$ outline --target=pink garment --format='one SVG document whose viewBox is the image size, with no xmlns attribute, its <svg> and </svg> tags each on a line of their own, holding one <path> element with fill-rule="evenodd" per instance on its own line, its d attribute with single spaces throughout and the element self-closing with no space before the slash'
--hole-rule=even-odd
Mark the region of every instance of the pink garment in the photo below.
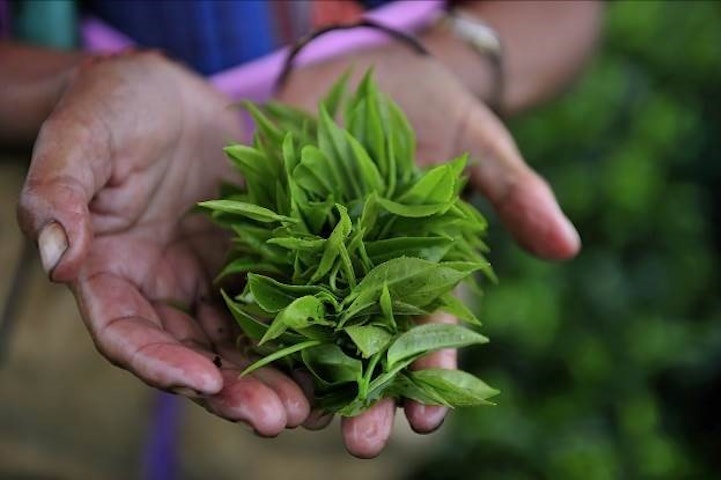
<svg viewBox="0 0 721 480">
<path fill-rule="evenodd" d="M 250 99 L 256 101 L 263 101 L 271 95 L 273 86 L 282 68 L 288 49 L 284 48 L 252 61 L 213 75 L 208 80 L 221 91 L 234 99 Z M 349 51 L 370 47 L 388 41 L 387 35 L 369 28 L 359 28 L 338 32 L 330 32 L 313 41 L 298 57 L 295 62 L 297 66 L 323 61 Z M 364 17 L 394 29 L 411 33 L 428 25 L 437 18 L 446 3 L 442 0 L 400 0 L 365 13 Z M 132 40 L 96 18 L 86 18 L 82 25 L 82 39 L 86 49 L 95 52 L 115 52 L 135 45 Z"/>
</svg>

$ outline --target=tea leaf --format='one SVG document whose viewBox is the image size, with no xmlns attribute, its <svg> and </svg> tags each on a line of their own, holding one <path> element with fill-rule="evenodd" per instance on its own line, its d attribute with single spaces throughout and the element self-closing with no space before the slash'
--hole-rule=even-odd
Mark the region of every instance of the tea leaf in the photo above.
<svg viewBox="0 0 721 480">
<path fill-rule="evenodd" d="M 333 85 L 326 96 L 322 99 L 320 103 L 325 109 L 331 117 L 335 117 L 343 98 L 346 94 L 347 83 L 351 72 L 348 70 L 341 75 L 340 77 Z"/>
<path fill-rule="evenodd" d="M 244 373 L 277 361 L 283 369 L 309 368 L 314 378 L 315 407 L 345 415 L 357 415 L 384 397 L 406 397 L 424 403 L 450 406 L 485 403 L 492 390 L 473 376 L 442 372 L 411 372 L 411 365 L 418 357 L 438 349 L 485 343 L 486 337 L 458 325 L 417 325 L 415 320 L 443 309 L 471 325 L 481 325 L 473 312 L 451 294 L 462 280 L 479 289 L 473 274 L 480 269 L 491 280 L 496 279 L 485 257 L 487 248 L 482 239 L 488 226 L 484 218 L 459 196 L 466 182 L 464 172 L 467 154 L 426 170 L 415 166 L 415 135 L 407 118 L 389 97 L 380 92 L 369 70 L 353 93 L 346 94 L 348 73 L 337 81 L 319 105 L 317 118 L 296 108 L 272 101 L 260 107 L 246 102 L 245 106 L 257 127 L 250 146 L 231 145 L 225 149 L 232 166 L 244 177 L 244 186 L 224 185 L 219 199 L 200 203 L 198 209 L 234 234 L 228 259 L 218 278 L 235 274 L 245 284 L 233 297 L 221 291 L 227 307 L 261 359 L 250 366 Z"/>
<path fill-rule="evenodd" d="M 450 262 L 439 264 L 420 259 L 409 257 L 402 257 L 387 261 L 371 270 L 346 300 L 353 300 L 342 318 L 346 319 L 362 311 L 375 303 L 379 298 L 385 283 L 393 298 L 417 307 L 423 307 L 429 304 L 441 295 L 452 289 L 459 282 L 473 271 L 472 266 L 450 264 Z"/>
<path fill-rule="evenodd" d="M 266 208 L 249 203 L 231 200 L 209 200 L 197 204 L 202 207 L 217 211 L 244 216 L 260 222 L 297 222 L 297 220 L 283 215 L 280 215 Z"/>
<path fill-rule="evenodd" d="M 290 285 L 282 283 L 260 274 L 248 274 L 248 284 L 254 299 L 263 310 L 269 313 L 277 313 L 285 308 L 298 298 L 308 295 L 326 294 L 330 295 L 330 292 L 320 286 L 306 285 Z"/>
<path fill-rule="evenodd" d="M 430 170 L 426 173 L 396 200 L 401 203 L 416 205 L 439 204 L 446 204 L 451 201 L 454 195 L 454 188 L 456 180 L 456 175 L 454 175 L 454 169 L 449 165 L 440 165 Z"/>
<path fill-rule="evenodd" d="M 289 328 L 297 330 L 310 326 L 314 322 L 323 322 L 325 311 L 322 302 L 317 298 L 313 296 L 304 296 L 294 300 L 278 313 L 265 334 L 258 344 L 261 345 L 279 336 Z"/>
<path fill-rule="evenodd" d="M 450 407 L 453 405 L 444 399 L 444 397 L 431 388 L 424 388 L 424 384 L 419 384 L 405 374 L 399 374 L 394 379 L 392 384 L 389 388 L 393 393 L 394 396 L 410 399 L 425 405 L 440 405 Z"/>
<path fill-rule="evenodd" d="M 216 282 L 223 278 L 231 275 L 253 271 L 269 273 L 280 273 L 280 270 L 275 266 L 269 263 L 264 263 L 254 259 L 242 258 L 238 258 L 225 266 L 221 272 L 216 276 L 215 280 Z"/>
<path fill-rule="evenodd" d="M 307 145 L 301 149 L 301 160 L 297 167 L 293 170 L 293 179 L 299 186 L 316 195 L 325 197 L 336 192 L 337 186 L 340 181 L 340 176 L 337 171 L 323 151 L 312 145 Z"/>
<path fill-rule="evenodd" d="M 480 320 L 468 309 L 464 303 L 452 294 L 448 293 L 441 296 L 441 303 L 439 307 L 442 310 L 453 315 L 460 320 L 473 325 L 481 326 Z"/>
<path fill-rule="evenodd" d="M 495 405 L 487 400 L 500 392 L 490 387 L 481 380 L 473 375 L 463 371 L 457 370 L 433 369 L 412 371 L 409 376 L 417 385 L 429 392 L 433 393 L 444 400 L 447 404 L 456 406 Z"/>
<path fill-rule="evenodd" d="M 466 328 L 457 325 L 441 324 L 435 324 L 431 323 L 415 327 L 400 335 L 390 346 L 387 353 L 387 360 L 390 368 L 401 361 L 416 358 L 428 352 L 446 348 L 458 348 L 470 345 L 487 343 L 488 339 L 482 335 Z"/>
<path fill-rule="evenodd" d="M 377 199 L 377 203 L 387 211 L 401 217 L 414 218 L 428 217 L 432 215 L 446 211 L 451 205 L 446 203 L 420 205 L 416 204 L 412 205 L 404 204 L 383 198 Z"/>
<path fill-rule="evenodd" d="M 236 302 L 229 298 L 225 292 L 226 291 L 221 290 L 221 294 L 232 315 L 245 335 L 252 340 L 259 341 L 265 334 L 268 329 L 267 325 L 257 320 L 237 306 Z"/>
<path fill-rule="evenodd" d="M 352 223 L 347 213 L 347 209 L 342 205 L 336 204 L 336 207 L 340 215 L 340 220 L 329 237 L 325 246 L 325 250 L 322 256 L 316 271 L 310 280 L 311 283 L 316 282 L 330 271 L 337 257 L 340 255 L 342 246 L 344 246 L 344 240 L 350 233 L 352 229 Z"/>
<path fill-rule="evenodd" d="M 420 258 L 432 262 L 439 262 L 449 250 L 454 242 L 453 239 L 442 237 L 396 237 L 392 238 L 370 242 L 365 242 L 366 252 L 375 264 L 379 264 L 397 257 L 403 256 Z"/>
<path fill-rule="evenodd" d="M 345 330 L 350 337 L 361 352 L 364 358 L 369 358 L 386 347 L 391 340 L 392 336 L 386 329 L 372 325 L 359 325 L 355 326 L 348 326 Z"/>
<path fill-rule="evenodd" d="M 318 340 L 309 340 L 304 342 L 298 343 L 278 350 L 262 358 L 249 366 L 239 374 L 241 377 L 254 371 L 277 360 L 287 356 L 321 344 L 322 342 Z"/>
<path fill-rule="evenodd" d="M 332 344 L 323 344 L 310 349 L 306 350 L 301 354 L 303 361 L 313 375 L 329 384 L 348 382 L 359 382 L 362 372 L 362 362 L 347 355 L 336 345 Z"/>
<path fill-rule="evenodd" d="M 326 110 L 321 105 L 320 114 L 318 136 L 318 145 L 320 150 L 327 156 L 334 159 L 333 165 L 338 173 L 339 186 L 342 186 L 342 195 L 338 198 L 349 199 L 357 198 L 362 195 L 362 190 L 356 170 L 354 167 L 353 154 L 344 131 L 336 125 Z"/>
</svg>

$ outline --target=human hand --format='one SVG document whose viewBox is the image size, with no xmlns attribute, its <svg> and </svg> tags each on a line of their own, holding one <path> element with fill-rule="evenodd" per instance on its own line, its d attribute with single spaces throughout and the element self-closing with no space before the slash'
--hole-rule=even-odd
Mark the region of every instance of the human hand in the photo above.
<svg viewBox="0 0 721 480">
<path fill-rule="evenodd" d="M 291 74 L 288 82 L 279 94 L 279 100 L 311 110 L 335 80 L 351 66 L 356 78 L 372 65 L 375 77 L 381 89 L 395 100 L 408 117 L 416 132 L 418 162 L 422 164 L 439 163 L 468 151 L 472 162 L 469 168 L 470 184 L 490 201 L 503 223 L 519 244 L 534 254 L 543 258 L 560 260 L 574 256 L 580 248 L 579 236 L 558 205 L 548 184 L 524 162 L 509 132 L 491 110 L 463 87 L 453 74 L 432 58 L 412 54 L 403 48 L 384 47 L 333 61 L 301 69 Z M 349 452 L 362 457 L 371 457 L 380 453 L 390 435 L 396 405 L 392 400 L 383 400 L 358 417 L 342 419 L 342 429 Z M 412 428 L 421 433 L 433 431 L 442 423 L 447 409 L 437 406 L 425 406 L 413 401 L 404 401 L 405 413 Z M 456 368 L 456 350 L 443 350 L 429 355 L 415 363 L 414 368 Z M 444 315 L 435 315 L 425 321 L 438 322 L 454 322 L 454 318 Z"/>
<path fill-rule="evenodd" d="M 247 361 L 235 352 L 234 324 L 210 302 L 209 280 L 217 271 L 226 250 L 226 236 L 202 217 L 185 215 L 197 201 L 214 197 L 220 180 L 232 175 L 222 154 L 222 146 L 243 136 L 237 113 L 227 107 L 231 102 L 213 90 L 199 77 L 154 53 L 134 53 L 103 60 L 78 68 L 38 136 L 18 210 L 20 225 L 29 237 L 38 241 L 43 265 L 53 281 L 68 284 L 76 297 L 83 319 L 98 350 L 113 363 L 131 372 L 151 386 L 189 396 L 212 412 L 229 420 L 245 422 L 261 435 L 271 436 L 303 422 L 310 411 L 307 399 L 294 381 L 270 367 L 238 379 Z"/>
</svg>

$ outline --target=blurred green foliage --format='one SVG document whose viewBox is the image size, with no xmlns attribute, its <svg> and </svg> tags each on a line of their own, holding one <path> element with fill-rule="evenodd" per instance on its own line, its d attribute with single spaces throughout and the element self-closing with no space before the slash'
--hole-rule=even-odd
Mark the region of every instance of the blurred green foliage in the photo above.
<svg viewBox="0 0 721 480">
<path fill-rule="evenodd" d="M 721 2 L 621 2 L 608 4 L 604 42 L 581 82 L 561 100 L 510 125 L 525 156 L 552 184 L 562 205 L 580 231 L 585 245 L 580 257 L 566 264 L 546 264 L 518 250 L 496 221 L 492 229 L 493 262 L 502 283 L 490 288 L 481 308 L 485 332 L 493 343 L 465 357 L 465 367 L 501 389 L 497 407 L 459 410 L 453 417 L 444 449 L 410 476 L 415 479 L 652 479 L 719 478 L 721 474 L 721 232 L 721 74 Z"/>
</svg>

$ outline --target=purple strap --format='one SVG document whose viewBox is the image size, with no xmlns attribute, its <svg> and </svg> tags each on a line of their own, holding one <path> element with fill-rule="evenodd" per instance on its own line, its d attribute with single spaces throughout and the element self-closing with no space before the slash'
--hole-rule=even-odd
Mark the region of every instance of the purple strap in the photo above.
<svg viewBox="0 0 721 480">
<path fill-rule="evenodd" d="M 159 392 L 156 397 L 153 412 L 153 418 L 151 427 L 148 432 L 142 460 L 142 468 L 140 477 L 144 480 L 172 480 L 178 477 L 178 444 L 181 407 L 181 397 L 162 392 Z"/>
<path fill-rule="evenodd" d="M 221 91 L 234 99 L 251 99 L 257 101 L 263 101 L 269 97 L 276 79 L 280 72 L 287 53 L 287 48 L 282 48 L 268 55 L 211 76 L 208 80 Z M 445 0 L 403 0 L 393 2 L 366 13 L 365 17 L 394 29 L 410 33 L 423 27 L 435 20 L 445 4 Z M 300 55 L 296 62 L 297 66 L 323 61 L 348 51 L 370 47 L 388 41 L 387 35 L 370 29 L 360 28 L 352 31 L 332 32 L 319 38 Z M 89 51 L 104 52 L 117 51 L 135 45 L 132 40 L 95 18 L 86 18 L 82 25 L 82 38 L 85 46 Z"/>
</svg>

